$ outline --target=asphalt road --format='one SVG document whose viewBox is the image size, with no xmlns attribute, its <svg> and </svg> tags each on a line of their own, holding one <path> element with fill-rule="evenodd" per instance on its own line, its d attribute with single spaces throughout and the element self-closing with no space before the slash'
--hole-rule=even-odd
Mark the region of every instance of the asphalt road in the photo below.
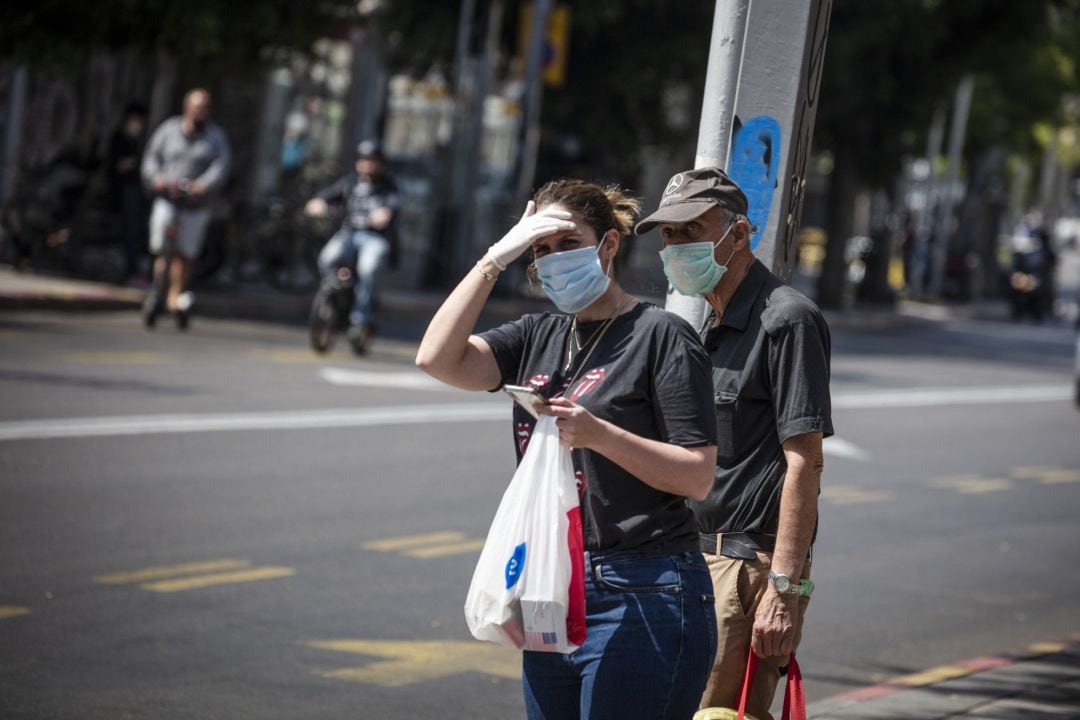
<svg viewBox="0 0 1080 720">
<path fill-rule="evenodd" d="M 410 343 L 381 340 L 370 359 L 312 357 L 299 329 L 198 319 L 186 337 L 165 326 L 148 335 L 130 313 L 84 315 L 0 314 L 0 718 L 502 718 L 522 716 L 516 653 L 470 641 L 461 608 L 478 550 L 513 464 L 507 399 L 440 389 L 413 371 Z M 970 321 L 904 323 L 876 332 L 835 331 L 833 388 L 837 437 L 829 440 L 813 574 L 818 585 L 800 654 L 810 701 L 941 664 L 1010 650 L 1080 631 L 1080 574 L 1074 569 L 1080 531 L 1080 415 L 1069 400 L 1073 339 L 1070 330 Z"/>
</svg>

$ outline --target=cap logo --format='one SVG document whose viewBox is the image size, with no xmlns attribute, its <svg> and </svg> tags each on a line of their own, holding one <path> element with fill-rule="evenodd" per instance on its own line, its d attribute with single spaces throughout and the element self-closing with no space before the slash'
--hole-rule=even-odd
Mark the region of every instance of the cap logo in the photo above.
<svg viewBox="0 0 1080 720">
<path fill-rule="evenodd" d="M 664 193 L 665 196 L 673 193 L 681 187 L 684 181 L 683 174 L 679 173 L 672 177 L 666 187 Z"/>
</svg>

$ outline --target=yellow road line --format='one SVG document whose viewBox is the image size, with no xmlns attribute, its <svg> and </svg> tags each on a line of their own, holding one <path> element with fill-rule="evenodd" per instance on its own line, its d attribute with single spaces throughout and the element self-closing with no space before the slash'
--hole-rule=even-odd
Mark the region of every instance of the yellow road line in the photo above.
<svg viewBox="0 0 1080 720">
<path fill-rule="evenodd" d="M 329 670 L 314 670 L 314 674 L 330 679 L 368 683 L 389 687 L 399 687 L 468 672 L 475 672 L 511 680 L 520 679 L 520 652 L 506 647 L 469 641 L 395 641 L 377 640 L 332 640 L 304 642 L 309 647 L 381 658 L 363 666 Z"/>
<path fill-rule="evenodd" d="M 1045 473 L 1037 480 L 1042 484 L 1047 485 L 1080 482 L 1080 470 L 1072 469 L 1055 469 Z"/>
<path fill-rule="evenodd" d="M 324 361 L 322 357 L 315 354 L 313 350 L 285 349 L 280 350 L 256 350 L 251 352 L 250 355 L 253 359 L 273 362 L 290 364 L 295 363 L 301 364 L 320 363 Z"/>
<path fill-rule="evenodd" d="M 427 534 L 404 536 L 366 542 L 360 546 L 366 549 L 387 552 L 416 548 L 437 544 L 459 542 L 467 539 L 463 533 L 454 531 L 444 531 Z"/>
<path fill-rule="evenodd" d="M 140 585 L 143 589 L 162 593 L 183 591 L 208 587 L 217 585 L 255 581 L 279 578 L 295 575 L 295 569 L 287 567 L 266 566 L 233 572 L 220 573 L 147 583 Z"/>
<path fill-rule="evenodd" d="M 449 543 L 429 547 L 406 550 L 402 553 L 408 557 L 421 558 L 431 558 L 457 554 L 462 554 L 474 552 L 481 550 L 484 546 L 485 540 L 481 539 L 467 539 L 459 542 Z"/>
<path fill-rule="evenodd" d="M 1062 652 L 1070 646 L 1066 643 L 1056 642 L 1045 642 L 1041 643 L 1036 643 L 1029 646 L 1027 651 L 1033 654 L 1049 654 Z"/>
<path fill-rule="evenodd" d="M 176 358 L 171 354 L 143 351 L 120 351 L 110 352 L 106 351 L 94 352 L 75 352 L 67 353 L 66 358 L 75 362 L 95 364 L 162 364 L 174 362 Z"/>
<path fill-rule="evenodd" d="M 1053 472 L 1059 468 L 1044 466 L 1025 466 L 1023 467 L 1017 467 L 1012 469 L 1010 474 L 1015 478 L 1022 479 L 1038 479 L 1048 472 Z"/>
<path fill-rule="evenodd" d="M 895 684 L 914 687 L 924 686 L 935 683 L 966 676 L 972 674 L 973 670 L 967 667 L 956 665 L 947 665 L 898 678 L 892 682 Z"/>
<path fill-rule="evenodd" d="M 8 605 L 0 605 L 0 619 L 5 619 L 29 614 L 32 611 L 27 607 Z"/>
<path fill-rule="evenodd" d="M 250 567 L 250 561 L 234 559 L 220 559 L 214 560 L 188 563 L 175 565 L 151 567 L 137 570 L 119 572 L 95 577 L 94 582 L 101 584 L 130 584 L 188 575 L 202 574 L 219 571 L 232 570 Z"/>
<path fill-rule="evenodd" d="M 963 475 L 938 479 L 930 482 L 933 486 L 954 491 L 960 494 L 982 494 L 1003 491 L 1011 489 L 1013 485 L 1010 479 L 998 477 L 983 477 L 975 475 Z"/>
<path fill-rule="evenodd" d="M 841 505 L 888 501 L 893 499 L 892 493 L 883 491 L 867 490 L 853 486 L 835 485 L 829 485 L 821 489 L 821 498 L 829 502 Z"/>
</svg>

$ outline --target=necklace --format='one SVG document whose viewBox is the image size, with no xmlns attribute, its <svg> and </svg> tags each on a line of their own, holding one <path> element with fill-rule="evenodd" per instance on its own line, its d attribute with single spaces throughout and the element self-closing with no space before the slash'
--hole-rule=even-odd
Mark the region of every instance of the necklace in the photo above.
<svg viewBox="0 0 1080 720">
<path fill-rule="evenodd" d="M 589 337 L 583 344 L 580 340 L 580 334 L 577 328 L 577 319 L 575 314 L 571 324 L 571 338 L 576 347 L 576 352 L 580 352 L 585 347 L 592 343 L 598 334 L 604 329 L 605 325 L 601 324 Z M 619 310 L 616 307 L 616 312 Z"/>
<path fill-rule="evenodd" d="M 577 370 L 567 385 L 567 388 L 574 383 L 587 365 L 590 358 L 603 336 L 613 323 L 624 306 L 635 298 L 629 295 L 616 306 L 613 312 L 582 346 L 579 342 L 577 356 L 581 357 L 581 351 L 585 349 L 585 355 Z M 567 343 L 567 359 L 563 370 L 564 374 L 569 372 L 575 358 L 573 346 L 577 338 L 577 315 L 572 318 L 570 331 Z"/>
</svg>

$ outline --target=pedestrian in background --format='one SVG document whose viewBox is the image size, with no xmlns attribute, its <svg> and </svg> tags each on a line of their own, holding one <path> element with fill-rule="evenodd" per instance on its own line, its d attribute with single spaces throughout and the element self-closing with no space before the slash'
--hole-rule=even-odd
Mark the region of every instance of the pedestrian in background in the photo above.
<svg viewBox="0 0 1080 720">
<path fill-rule="evenodd" d="M 820 311 L 809 299 L 784 284 L 753 256 L 747 199 L 740 187 L 718 168 L 702 168 L 675 174 L 665 189 L 658 210 L 637 225 L 637 235 L 659 226 L 664 271 L 672 286 L 683 295 L 703 296 L 711 307 L 700 333 L 712 361 L 718 437 L 715 480 L 707 497 L 691 501 L 715 588 L 719 640 L 716 661 L 700 707 L 736 707 L 750 647 L 762 659 L 746 710 L 760 720 L 773 718 L 769 711 L 781 671 L 799 644 L 804 615 L 813 586 L 810 582 L 810 551 L 817 524 L 817 501 L 823 467 L 822 439 L 832 434 L 830 391 L 830 334 Z"/>
<path fill-rule="evenodd" d="M 150 221 L 150 251 L 155 257 L 153 268 L 153 286 L 144 303 L 144 322 L 151 327 L 162 310 L 175 313 L 179 328 L 186 328 L 195 297 L 187 288 L 193 264 L 201 252 L 211 214 L 210 203 L 224 186 L 231 164 L 231 149 L 224 131 L 210 120 L 211 95 L 202 88 L 190 90 L 185 96 L 182 115 L 166 119 L 153 134 L 144 154 L 141 169 L 143 181 L 154 195 Z"/>
<path fill-rule="evenodd" d="M 125 109 L 121 122 L 110 138 L 107 155 L 107 169 L 113 201 L 120 216 L 120 238 L 125 260 L 125 281 L 132 281 L 139 272 L 141 260 L 146 249 L 147 200 L 140 176 L 140 163 L 145 137 L 147 114 L 145 107 L 139 104 L 130 104 Z"/>
<path fill-rule="evenodd" d="M 510 383 L 534 388 L 551 403 L 541 411 L 556 416 L 561 442 L 570 446 L 579 486 L 585 555 L 587 639 L 570 654 L 524 652 L 523 679 L 527 718 L 559 720 L 578 718 L 691 718 L 714 656 L 715 632 L 711 585 L 686 497 L 705 497 L 715 464 L 715 427 L 708 360 L 692 328 L 676 316 L 627 294 L 614 277 L 614 261 L 639 205 L 619 191 L 574 179 L 547 183 L 529 204 L 524 217 L 476 263 L 434 316 L 420 345 L 416 364 L 434 377 L 462 389 L 491 391 Z M 531 314 L 478 335 L 470 334 L 500 272 L 531 247 L 536 275 L 560 313 Z M 519 462 L 535 425 L 533 417 L 515 405 L 512 425 Z"/>
</svg>

